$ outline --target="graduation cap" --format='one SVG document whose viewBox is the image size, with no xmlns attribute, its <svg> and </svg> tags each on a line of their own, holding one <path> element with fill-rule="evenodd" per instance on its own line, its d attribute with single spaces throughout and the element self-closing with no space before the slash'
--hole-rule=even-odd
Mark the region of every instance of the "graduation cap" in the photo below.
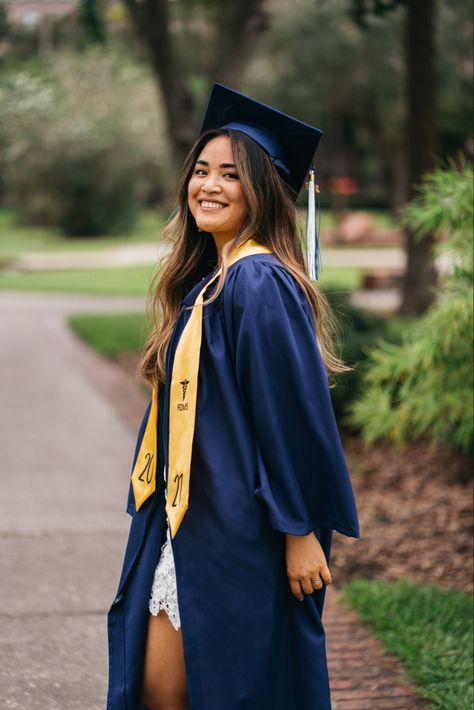
<svg viewBox="0 0 474 710">
<path fill-rule="evenodd" d="M 201 136 L 206 130 L 222 128 L 241 131 L 250 137 L 267 153 L 296 200 L 309 172 L 308 184 L 309 188 L 307 236 L 307 260 L 310 278 L 318 279 L 319 248 L 316 219 L 316 203 L 315 194 L 318 189 L 315 183 L 313 158 L 323 132 L 318 128 L 309 125 L 272 107 L 264 104 L 219 83 L 214 83 L 200 132 Z"/>
</svg>

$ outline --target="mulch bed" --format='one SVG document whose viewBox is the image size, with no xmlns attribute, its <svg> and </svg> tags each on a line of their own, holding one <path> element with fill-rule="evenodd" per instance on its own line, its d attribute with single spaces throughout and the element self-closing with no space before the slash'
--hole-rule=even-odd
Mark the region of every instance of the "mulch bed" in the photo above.
<svg viewBox="0 0 474 710">
<path fill-rule="evenodd" d="M 343 445 L 355 492 L 362 536 L 358 541 L 335 533 L 330 564 L 334 582 L 338 587 L 353 578 L 392 579 L 410 578 L 424 584 L 436 584 L 444 587 L 473 592 L 473 549 L 472 545 L 473 499 L 472 460 L 442 445 L 432 447 L 428 442 L 415 442 L 400 450 L 387 443 L 377 443 L 367 450 L 358 436 L 344 436 Z M 125 354 L 114 360 L 130 376 L 138 381 L 136 354 Z"/>
<path fill-rule="evenodd" d="M 473 503 L 472 460 L 444 446 L 431 447 L 429 443 L 423 442 L 412 443 L 400 451 L 390 444 L 379 443 L 366 450 L 359 437 L 347 437 L 342 441 L 355 492 L 362 537 L 358 540 L 335 534 L 332 550 L 331 568 L 334 581 L 338 586 L 355 577 L 394 579 L 409 578 L 424 584 L 436 584 L 442 587 L 473 591 L 473 553 L 472 541 Z"/>
</svg>

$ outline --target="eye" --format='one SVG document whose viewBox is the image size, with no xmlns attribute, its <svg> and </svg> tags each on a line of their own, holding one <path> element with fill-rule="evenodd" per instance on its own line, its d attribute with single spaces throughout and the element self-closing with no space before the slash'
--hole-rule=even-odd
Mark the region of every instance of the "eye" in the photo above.
<svg viewBox="0 0 474 710">
<path fill-rule="evenodd" d="M 229 177 L 233 179 L 239 179 L 239 175 L 235 173 L 227 173 L 223 176 L 228 177 Z"/>
<path fill-rule="evenodd" d="M 206 171 L 202 168 L 198 168 L 195 170 L 195 174 L 197 175 L 202 174 L 206 174 Z"/>
</svg>

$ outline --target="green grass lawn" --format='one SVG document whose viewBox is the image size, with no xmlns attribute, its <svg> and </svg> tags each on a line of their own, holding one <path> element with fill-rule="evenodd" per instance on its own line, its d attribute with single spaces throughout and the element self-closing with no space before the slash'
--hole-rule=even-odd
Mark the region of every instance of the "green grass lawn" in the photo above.
<svg viewBox="0 0 474 710">
<path fill-rule="evenodd" d="M 465 593 L 446 590 L 433 586 L 422 586 L 410 581 L 395 582 L 356 580 L 343 587 L 343 598 L 377 634 L 388 651 L 400 658 L 406 668 L 420 688 L 420 692 L 432 702 L 434 708 L 445 710 L 473 710 L 473 653 L 473 629 L 472 625 L 473 605 L 472 597 Z"/>
<path fill-rule="evenodd" d="M 103 269 L 75 270 L 58 270 L 27 272 L 5 269 L 0 271 L 0 289 L 11 289 L 25 291 L 54 292 L 112 295 L 146 295 L 153 268 L 152 264 L 143 266 L 119 267 Z M 361 271 L 355 268 L 326 268 L 320 279 L 320 284 L 331 291 L 349 291 L 358 287 L 361 280 Z"/>
<path fill-rule="evenodd" d="M 17 225 L 14 212 L 4 209 L 0 209 L 0 259 L 12 258 L 24 252 L 70 251 L 101 250 L 123 244 L 160 241 L 165 218 L 158 210 L 147 210 L 142 212 L 135 228 L 131 234 L 88 238 L 66 238 L 56 229 Z"/>
<path fill-rule="evenodd" d="M 28 291 L 73 293 L 107 295 L 128 295 L 145 296 L 147 291 L 153 268 L 152 265 L 141 266 L 123 267 L 83 270 L 64 270 L 25 272 L 6 270 L 0 271 L 0 289 Z"/>
<path fill-rule="evenodd" d="M 321 287 L 328 291 L 334 292 L 343 291 L 352 291 L 362 287 L 362 270 L 357 268 L 345 267 L 323 267 L 318 283 Z"/>
<path fill-rule="evenodd" d="M 69 319 L 69 324 L 79 337 L 100 354 L 109 357 L 113 357 L 122 353 L 139 351 L 144 343 L 149 330 L 143 313 L 128 313 L 124 314 L 93 314 L 75 315 Z"/>
</svg>

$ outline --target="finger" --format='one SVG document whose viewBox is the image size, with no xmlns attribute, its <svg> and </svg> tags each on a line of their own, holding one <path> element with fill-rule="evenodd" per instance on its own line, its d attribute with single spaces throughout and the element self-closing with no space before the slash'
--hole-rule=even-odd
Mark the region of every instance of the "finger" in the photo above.
<svg viewBox="0 0 474 710">
<path fill-rule="evenodd" d="M 315 574 L 311 576 L 311 581 L 313 589 L 313 591 L 322 589 L 323 585 L 323 582 L 319 574 Z"/>
<path fill-rule="evenodd" d="M 289 582 L 291 590 L 295 597 L 301 602 L 304 598 L 304 594 L 302 593 L 301 586 L 299 580 L 293 579 L 289 579 Z"/>
<path fill-rule="evenodd" d="M 327 565 L 326 564 L 321 567 L 320 574 L 321 577 L 327 585 L 332 583 L 332 577 L 329 569 Z"/>
<path fill-rule="evenodd" d="M 301 580 L 300 580 L 303 591 L 307 594 L 312 594 L 314 591 L 314 587 L 312 581 L 312 579 L 319 579 L 319 575 L 315 576 L 302 578 Z"/>
</svg>

